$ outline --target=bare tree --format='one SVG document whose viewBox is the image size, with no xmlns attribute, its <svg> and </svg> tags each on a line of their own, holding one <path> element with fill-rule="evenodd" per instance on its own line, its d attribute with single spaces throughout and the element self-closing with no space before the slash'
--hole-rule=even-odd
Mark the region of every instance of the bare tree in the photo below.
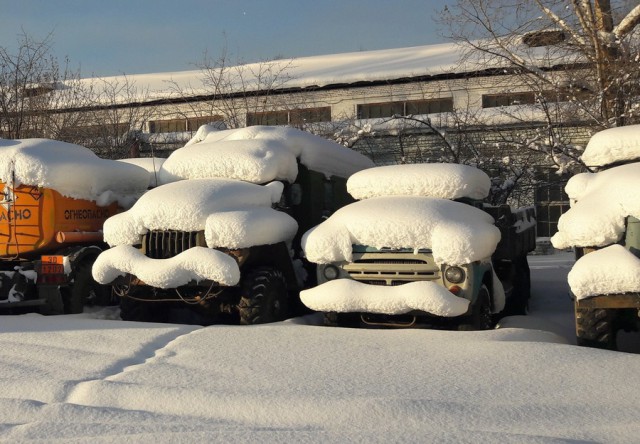
<svg viewBox="0 0 640 444">
<path fill-rule="evenodd" d="M 620 126 L 637 120 L 640 90 L 640 73 L 637 68 L 640 55 L 640 38 L 637 28 L 640 21 L 640 5 L 632 6 L 633 2 L 615 0 L 457 0 L 454 7 L 445 8 L 442 18 L 451 38 L 467 47 L 467 61 L 473 60 L 484 66 L 504 68 L 519 76 L 548 102 L 553 102 L 550 92 L 558 99 L 571 104 L 572 112 L 558 117 L 564 118 L 577 117 L 600 129 L 612 126 Z"/>
<path fill-rule="evenodd" d="M 246 127 L 249 114 L 260 123 L 265 113 L 275 110 L 286 110 L 292 107 L 286 100 L 282 100 L 282 90 L 291 78 L 288 73 L 293 65 L 293 60 L 279 59 L 247 64 L 240 62 L 232 64 L 225 44 L 219 57 L 214 58 L 206 54 L 203 59 L 197 66 L 201 72 L 200 85 L 180 85 L 173 81 L 173 88 L 178 96 L 185 98 L 184 103 L 188 105 L 189 114 L 197 116 L 214 116 L 224 121 L 228 128 Z M 193 101 L 188 99 L 194 97 L 206 98 L 206 100 Z M 288 122 L 276 122 L 277 125 Z"/>
<path fill-rule="evenodd" d="M 51 34 L 42 40 L 35 39 L 23 32 L 19 37 L 16 51 L 11 51 L 4 47 L 0 47 L 0 136 L 7 138 L 44 137 L 54 137 L 59 134 L 56 128 L 60 129 L 60 121 L 54 122 L 52 116 L 60 103 L 59 100 L 64 97 L 65 102 L 74 101 L 74 107 L 82 95 L 74 90 L 79 78 L 79 72 L 72 71 L 69 67 L 69 62 L 66 58 L 62 65 L 52 53 Z M 77 119 L 78 115 L 68 115 L 67 120 Z"/>
</svg>

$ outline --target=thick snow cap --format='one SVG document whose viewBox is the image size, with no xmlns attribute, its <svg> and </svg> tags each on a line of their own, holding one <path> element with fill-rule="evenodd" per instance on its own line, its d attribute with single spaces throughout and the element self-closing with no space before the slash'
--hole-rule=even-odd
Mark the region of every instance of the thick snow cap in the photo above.
<svg viewBox="0 0 640 444">
<path fill-rule="evenodd" d="M 618 162 L 640 160 L 640 125 L 631 125 L 627 126 L 607 129 L 597 133 L 592 136 L 581 158 L 586 165 L 592 167 L 599 167 Z"/>
<path fill-rule="evenodd" d="M 406 164 L 377 167 L 361 171 L 351 176 L 347 183 L 347 190 L 353 197 L 359 200 L 381 196 L 394 196 L 399 195 L 432 197 L 446 199 L 456 199 L 461 198 L 482 199 L 488 196 L 490 189 L 490 178 L 482 171 L 474 167 L 458 164 Z"/>
<path fill-rule="evenodd" d="M 500 239 L 499 229 L 495 227 L 493 218 L 486 212 L 466 204 L 443 199 L 414 196 L 397 196 L 393 197 L 375 197 L 354 203 L 342 208 L 321 224 L 308 231 L 303 237 L 303 247 L 307 258 L 314 263 L 327 263 L 352 260 L 352 244 L 377 247 L 423 249 L 431 249 L 435 260 L 440 264 L 465 264 L 490 257 L 493 253 Z"/>
<path fill-rule="evenodd" d="M 237 263 L 232 257 L 217 250 L 201 247 L 193 247 L 169 259 L 152 259 L 145 256 L 136 248 L 126 245 L 121 245 L 105 251 L 98 256 L 92 268 L 92 274 L 97 283 L 107 284 L 111 283 L 119 276 L 123 276 L 127 273 L 131 273 L 149 285 L 163 289 L 179 287 L 193 281 L 210 280 L 225 285 L 234 285 L 239 281 L 240 273 Z"/>
<path fill-rule="evenodd" d="M 597 295 L 626 293 L 631 292 L 640 292 L 640 259 L 621 245 L 615 244 L 603 249 L 584 255 L 577 261 L 568 275 L 568 282 L 573 293 L 579 299 Z"/>
<path fill-rule="evenodd" d="M 131 209 L 110 218 L 104 224 L 104 239 L 110 246 L 138 244 L 141 235 L 150 230 L 168 230 L 191 231 L 204 230 L 208 247 L 242 248 L 250 246 L 272 244 L 291 239 L 297 231 L 297 223 L 288 215 L 270 208 L 272 204 L 279 201 L 283 188 L 282 182 L 275 182 L 262 186 L 236 180 L 220 179 L 196 179 L 167 184 L 149 191 L 141 197 Z"/>
<path fill-rule="evenodd" d="M 309 169 L 323 173 L 328 176 L 336 175 L 345 178 L 358 171 L 375 166 L 371 160 L 360 154 L 327 139 L 293 128 L 269 126 L 254 126 L 245 128 L 217 131 L 214 127 L 208 126 L 204 130 L 198 132 L 197 137 L 188 142 L 186 146 L 173 152 L 162 166 L 160 173 L 160 183 L 168 183 L 184 179 L 209 178 L 217 177 L 243 180 L 254 183 L 265 183 L 275 180 L 295 181 L 298 172 L 297 165 L 298 160 Z"/>
<path fill-rule="evenodd" d="M 7 183 L 15 182 L 16 186 L 22 184 L 53 189 L 67 197 L 95 201 L 100 205 L 108 205 L 117 200 L 121 206 L 128 207 L 147 189 L 149 182 L 149 172 L 137 166 L 100 158 L 87 148 L 74 144 L 46 139 L 22 139 L 20 140 L 0 140 L 0 181 Z"/>
<path fill-rule="evenodd" d="M 143 158 L 134 158 L 118 159 L 119 162 L 122 162 L 135 165 L 145 169 L 149 172 L 149 187 L 154 187 L 158 185 L 157 177 L 162 165 L 166 159 L 162 158 L 150 157 Z"/>
<path fill-rule="evenodd" d="M 397 315 L 416 310 L 427 312 L 437 316 L 450 317 L 459 316 L 467 312 L 469 300 L 453 295 L 444 287 L 434 282 L 412 282 L 399 286 L 374 286 L 362 283 L 349 279 L 336 279 L 300 293 L 301 300 L 306 306 L 316 311 L 347 313 L 354 312 L 360 312 Z"/>
<path fill-rule="evenodd" d="M 616 167 L 596 173 L 583 173 L 572 177 L 568 182 L 565 188 L 568 195 L 572 200 L 572 208 L 560 217 L 558 224 L 558 232 L 550 239 L 555 248 L 562 249 L 571 247 L 604 246 L 620 241 L 625 229 L 625 218 L 629 216 L 640 217 L 640 162 Z"/>
</svg>

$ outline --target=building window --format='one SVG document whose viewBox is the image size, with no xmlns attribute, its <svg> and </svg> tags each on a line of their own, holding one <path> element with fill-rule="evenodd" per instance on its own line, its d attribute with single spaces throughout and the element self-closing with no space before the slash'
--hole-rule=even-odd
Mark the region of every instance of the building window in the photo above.
<svg viewBox="0 0 640 444">
<path fill-rule="evenodd" d="M 207 116 L 203 117 L 197 117 L 149 121 L 149 133 L 164 133 L 183 132 L 187 131 L 194 132 L 202 125 L 212 122 L 222 120 L 222 116 Z"/>
<path fill-rule="evenodd" d="M 566 183 L 567 177 L 562 178 L 558 178 L 555 172 L 549 171 L 540 172 L 536 177 L 538 182 L 535 192 L 535 202 L 537 222 L 537 236 L 542 237 L 549 237 L 556 233 L 558 220 L 562 214 L 570 209 L 569 199 L 564 191 L 564 187 Z"/>
<path fill-rule="evenodd" d="M 536 103 L 535 94 L 534 92 L 523 92 L 519 93 L 510 93 L 490 95 L 482 95 L 482 108 L 490 108 L 507 106 L 520 105 L 532 104 Z"/>
<path fill-rule="evenodd" d="M 247 126 L 260 125 L 299 125 L 307 123 L 314 123 L 331 121 L 331 107 L 319 107 L 317 108 L 308 108 L 289 110 L 270 111 L 262 112 L 253 112 L 247 113 Z"/>
<path fill-rule="evenodd" d="M 187 131 L 196 132 L 200 127 L 200 126 L 215 122 L 223 121 L 222 116 L 216 116 L 194 117 L 187 119 Z"/>
<path fill-rule="evenodd" d="M 443 99 L 419 100 L 391 102 L 367 104 L 358 105 L 357 109 L 358 119 L 365 119 L 392 117 L 396 115 L 402 115 L 402 116 L 440 113 L 453 111 L 453 98 L 441 98 Z"/>
</svg>

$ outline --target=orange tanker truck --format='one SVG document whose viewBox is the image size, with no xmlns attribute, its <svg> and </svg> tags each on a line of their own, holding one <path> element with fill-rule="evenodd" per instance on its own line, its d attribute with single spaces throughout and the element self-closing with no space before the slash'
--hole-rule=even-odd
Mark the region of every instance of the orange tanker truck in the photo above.
<svg viewBox="0 0 640 444">
<path fill-rule="evenodd" d="M 91 267 L 95 259 L 105 246 L 102 239 L 102 225 L 107 218 L 131 206 L 149 185 L 149 171 L 134 165 L 100 158 L 86 148 L 77 145 L 46 139 L 0 140 L 0 313 L 15 313 L 36 309 L 44 314 L 79 313 L 86 302 L 102 303 L 110 297 L 110 291 L 96 283 L 91 276 Z"/>
</svg>

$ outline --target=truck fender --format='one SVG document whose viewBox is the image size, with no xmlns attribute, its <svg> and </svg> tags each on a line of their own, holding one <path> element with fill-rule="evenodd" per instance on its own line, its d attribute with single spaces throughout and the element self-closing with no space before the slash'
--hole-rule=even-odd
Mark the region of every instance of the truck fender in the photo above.
<svg viewBox="0 0 640 444">
<path fill-rule="evenodd" d="M 70 264 L 71 270 L 70 277 L 72 280 L 75 275 L 75 271 L 79 265 L 87 260 L 94 261 L 97 257 L 103 250 L 103 249 L 95 245 L 89 246 L 80 246 L 72 247 L 62 250 L 59 254 L 68 257 Z"/>
</svg>

